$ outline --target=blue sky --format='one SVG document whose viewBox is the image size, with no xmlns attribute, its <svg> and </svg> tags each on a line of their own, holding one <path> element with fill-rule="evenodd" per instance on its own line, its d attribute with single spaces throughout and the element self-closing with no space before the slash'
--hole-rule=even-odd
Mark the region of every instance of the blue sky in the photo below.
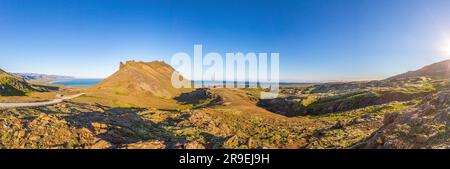
<svg viewBox="0 0 450 169">
<path fill-rule="evenodd" d="M 324 0 L 298 1 L 228 0 L 224 1 L 216 0 L 207 1 L 195 0 L 164 1 L 66 0 L 0 0 L 0 68 L 13 72 L 28 72 L 65 75 L 88 78 L 104 78 L 116 71 L 120 61 L 131 60 L 164 60 L 169 63 L 171 56 L 177 52 L 192 53 L 194 44 L 202 44 L 204 52 L 280 52 L 280 77 L 282 81 L 320 81 L 380 79 L 410 70 L 414 70 L 428 64 L 449 58 L 450 45 L 450 1 L 439 0 Z"/>
</svg>

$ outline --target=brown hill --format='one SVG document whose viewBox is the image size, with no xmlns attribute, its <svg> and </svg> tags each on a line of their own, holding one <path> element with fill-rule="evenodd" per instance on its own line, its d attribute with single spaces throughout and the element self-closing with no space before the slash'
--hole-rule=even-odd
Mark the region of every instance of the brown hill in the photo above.
<svg viewBox="0 0 450 169">
<path fill-rule="evenodd" d="M 116 91 L 118 94 L 147 95 L 151 95 L 159 97 L 168 99 L 179 95 L 181 92 L 180 90 L 172 87 L 171 80 L 172 73 L 175 71 L 171 66 L 163 62 L 153 61 L 155 62 L 141 62 L 129 61 L 124 64 L 121 64 L 120 69 L 115 73 L 100 83 L 96 87 L 99 89 L 103 89 Z"/>
<path fill-rule="evenodd" d="M 145 62 L 127 61 L 125 64 L 121 63 L 119 70 L 112 75 L 95 86 L 91 87 L 95 94 L 101 94 L 108 98 L 123 101 L 127 101 L 133 105 L 146 106 L 161 106 L 165 107 L 166 103 L 172 104 L 172 98 L 178 96 L 182 93 L 191 90 L 189 89 L 177 89 L 172 86 L 171 79 L 172 74 L 175 70 L 169 65 L 161 61 Z"/>
<path fill-rule="evenodd" d="M 419 77 L 424 76 L 439 79 L 450 78 L 450 60 L 446 60 L 444 61 L 438 62 L 424 67 L 418 70 L 414 71 L 409 71 L 405 73 L 401 74 L 388 78 L 388 80 L 392 80 L 397 79 L 415 77 Z"/>
</svg>

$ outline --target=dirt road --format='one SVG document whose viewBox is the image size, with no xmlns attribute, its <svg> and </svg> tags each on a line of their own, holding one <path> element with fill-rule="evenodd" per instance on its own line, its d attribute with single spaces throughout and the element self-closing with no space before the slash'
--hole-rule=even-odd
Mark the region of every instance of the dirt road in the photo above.
<svg viewBox="0 0 450 169">
<path fill-rule="evenodd" d="M 85 93 L 81 93 L 79 94 L 68 96 L 66 96 L 59 98 L 54 99 L 49 101 L 37 102 L 32 102 L 14 103 L 0 103 L 0 108 L 9 108 L 26 107 L 30 107 L 43 106 L 55 104 L 60 103 L 65 100 L 72 99 L 80 96 L 84 94 Z"/>
</svg>

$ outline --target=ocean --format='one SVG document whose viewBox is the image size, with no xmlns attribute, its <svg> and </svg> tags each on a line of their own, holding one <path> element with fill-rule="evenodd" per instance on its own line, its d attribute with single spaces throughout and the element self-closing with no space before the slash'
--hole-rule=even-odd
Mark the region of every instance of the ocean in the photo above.
<svg viewBox="0 0 450 169">
<path fill-rule="evenodd" d="M 53 84 L 68 86 L 92 86 L 97 84 L 103 80 L 104 79 L 75 79 L 71 80 L 63 81 L 53 82 Z"/>
</svg>

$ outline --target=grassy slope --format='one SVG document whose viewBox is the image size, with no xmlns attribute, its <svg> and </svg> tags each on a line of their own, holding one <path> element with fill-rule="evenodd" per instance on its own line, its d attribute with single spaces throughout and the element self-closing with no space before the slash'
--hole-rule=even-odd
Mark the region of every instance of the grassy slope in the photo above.
<svg viewBox="0 0 450 169">
<path fill-rule="evenodd" d="M 0 72 L 0 96 L 18 96 L 25 95 L 26 93 L 34 90 L 31 85 L 26 82 L 22 79 L 18 77 L 12 75 L 8 73 L 1 71 Z"/>
</svg>

